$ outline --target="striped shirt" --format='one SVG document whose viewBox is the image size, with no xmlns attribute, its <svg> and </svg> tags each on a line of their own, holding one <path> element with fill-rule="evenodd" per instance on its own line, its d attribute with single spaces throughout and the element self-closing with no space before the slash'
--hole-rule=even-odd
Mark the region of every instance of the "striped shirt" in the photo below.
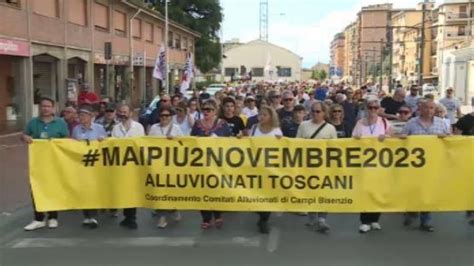
<svg viewBox="0 0 474 266">
<path fill-rule="evenodd" d="M 442 119 L 438 117 L 434 117 L 431 124 L 427 127 L 426 127 L 422 124 L 420 119 L 419 117 L 415 117 L 408 121 L 402 131 L 402 134 L 409 135 L 439 135 L 443 134 L 447 135 L 450 134 L 450 131 L 446 124 Z"/>
</svg>

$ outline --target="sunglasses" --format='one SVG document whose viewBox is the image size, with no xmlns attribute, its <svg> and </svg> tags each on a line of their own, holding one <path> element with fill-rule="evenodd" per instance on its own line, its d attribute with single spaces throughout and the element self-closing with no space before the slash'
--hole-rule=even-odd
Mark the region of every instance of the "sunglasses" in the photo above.
<svg viewBox="0 0 474 266">
<path fill-rule="evenodd" d="M 180 108 L 176 108 L 176 111 L 179 112 L 184 112 L 184 110 Z"/>
<path fill-rule="evenodd" d="M 108 109 L 110 110 L 105 110 L 105 112 L 114 112 L 116 110 L 112 110 Z"/>
<path fill-rule="evenodd" d="M 333 110 L 333 113 L 342 113 L 342 110 Z"/>
<path fill-rule="evenodd" d="M 205 112 L 211 112 L 216 110 L 212 108 L 211 108 L 203 108 L 202 111 Z"/>
<path fill-rule="evenodd" d="M 281 95 L 275 95 L 271 97 L 273 98 L 277 99 L 275 98 L 281 98 Z"/>
<path fill-rule="evenodd" d="M 161 102 L 169 102 L 169 100 L 161 100 Z"/>
<path fill-rule="evenodd" d="M 172 115 L 170 114 L 160 114 L 160 117 L 169 117 Z"/>
<path fill-rule="evenodd" d="M 282 100 L 285 102 L 290 102 L 294 100 L 293 98 L 287 98 Z"/>
<path fill-rule="evenodd" d="M 368 109 L 371 110 L 377 110 L 380 108 L 377 106 L 369 106 Z"/>
<path fill-rule="evenodd" d="M 322 110 L 312 110 L 312 113 L 322 113 Z"/>
</svg>

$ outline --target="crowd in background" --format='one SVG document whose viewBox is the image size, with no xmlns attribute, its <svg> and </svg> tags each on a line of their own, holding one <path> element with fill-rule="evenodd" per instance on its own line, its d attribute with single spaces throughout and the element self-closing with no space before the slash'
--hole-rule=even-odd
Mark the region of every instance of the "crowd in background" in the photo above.
<svg viewBox="0 0 474 266">
<path fill-rule="evenodd" d="M 24 140 L 29 143 L 36 138 L 59 138 L 68 137 L 80 140 L 102 140 L 108 137 L 124 138 L 144 135 L 172 138 L 183 136 L 211 137 L 260 137 L 322 139 L 374 137 L 383 142 L 385 138 L 394 137 L 405 138 L 410 135 L 436 135 L 443 138 L 453 134 L 474 135 L 474 112 L 461 117 L 460 103 L 454 96 L 452 88 L 447 88 L 445 97 L 435 102 L 436 94 L 420 95 L 420 88 L 415 85 L 408 88 L 397 86 L 391 94 L 383 90 L 378 85 L 368 84 L 356 89 L 344 83 L 338 84 L 300 82 L 282 83 L 255 83 L 247 82 L 228 85 L 213 95 L 203 90 L 190 92 L 189 96 L 177 92 L 171 95 L 160 93 L 152 105 L 135 116 L 133 108 L 125 104 L 116 104 L 110 99 L 101 99 L 85 85 L 79 96 L 77 104 L 66 107 L 61 113 L 61 119 L 54 116 L 54 101 L 45 98 L 41 101 L 39 117 L 32 120 L 25 131 Z M 379 222 L 380 213 L 361 213 L 359 232 L 364 233 L 382 228 Z M 35 213 L 35 220 L 24 229 L 33 230 L 47 226 L 53 228 L 58 226 L 57 213 L 51 212 L 46 222 L 44 213 Z M 219 227 L 223 226 L 223 217 L 220 211 L 201 211 L 202 219 L 201 228 L 207 229 L 213 226 Z M 330 228 L 327 219 L 327 213 L 308 213 L 308 225 L 320 232 L 327 232 Z M 180 212 L 167 210 L 157 210 L 153 213 L 159 217 L 158 228 L 166 228 L 170 214 L 176 220 L 181 220 Z M 136 219 L 136 209 L 124 209 L 125 219 L 119 224 L 132 229 L 137 228 Z M 97 211 L 85 209 L 83 225 L 94 229 L 98 226 Z M 419 213 L 420 220 L 419 229 L 429 232 L 434 231 L 430 212 Z M 258 228 L 261 233 L 268 233 L 270 212 L 259 212 Z M 406 213 L 404 221 L 405 226 L 410 226 L 418 214 Z M 470 223 L 474 225 L 474 213 L 466 212 Z M 113 215 L 117 216 L 117 210 L 109 210 Z"/>
</svg>

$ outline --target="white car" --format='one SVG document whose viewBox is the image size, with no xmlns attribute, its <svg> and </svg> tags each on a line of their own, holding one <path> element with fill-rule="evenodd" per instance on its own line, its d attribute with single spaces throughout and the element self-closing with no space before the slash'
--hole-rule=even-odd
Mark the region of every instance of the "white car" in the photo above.
<svg viewBox="0 0 474 266">
<path fill-rule="evenodd" d="M 226 86 L 225 84 L 212 84 L 208 86 L 205 91 L 207 93 L 211 96 L 214 96 L 216 92 L 218 92 L 226 88 Z"/>
</svg>

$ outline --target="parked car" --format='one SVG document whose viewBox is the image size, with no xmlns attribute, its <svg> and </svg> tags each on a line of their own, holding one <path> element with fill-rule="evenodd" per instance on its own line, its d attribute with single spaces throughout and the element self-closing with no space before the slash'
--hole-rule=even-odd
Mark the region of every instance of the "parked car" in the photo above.
<svg viewBox="0 0 474 266">
<path fill-rule="evenodd" d="M 206 89 L 206 94 L 207 92 L 210 96 L 214 96 L 216 92 L 223 90 L 226 86 L 225 84 L 213 84 L 209 85 Z"/>
</svg>

